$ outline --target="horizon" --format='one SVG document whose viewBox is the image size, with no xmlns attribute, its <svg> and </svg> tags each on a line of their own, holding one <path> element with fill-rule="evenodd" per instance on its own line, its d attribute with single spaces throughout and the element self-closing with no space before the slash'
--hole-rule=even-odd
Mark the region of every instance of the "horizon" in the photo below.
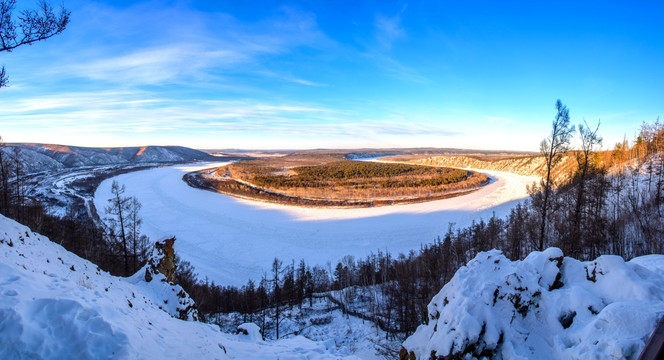
<svg viewBox="0 0 664 360">
<path fill-rule="evenodd" d="M 591 127 L 599 121 L 604 150 L 625 139 L 632 140 L 643 122 L 654 123 L 664 112 L 664 91 L 657 80 L 664 78 L 661 15 L 664 4 L 621 2 L 596 5 L 562 1 L 532 4 L 516 2 L 431 3 L 427 1 L 317 4 L 306 1 L 220 4 L 206 1 L 67 1 L 63 4 L 71 13 L 71 22 L 61 35 L 6 53 L 0 59 L 9 74 L 9 87 L 0 89 L 0 136 L 9 143 L 38 143 L 93 147 L 124 147 L 173 144 L 198 149 L 296 150 L 315 149 L 450 148 L 484 151 L 538 151 L 539 143 L 549 134 L 556 98 L 568 106 L 573 125 L 587 121 Z M 17 12 L 36 5 L 19 1 Z"/>
<path fill-rule="evenodd" d="M 58 146 L 67 147 L 74 147 L 96 149 L 129 148 L 162 147 L 183 147 L 206 152 L 216 151 L 221 152 L 289 152 L 312 151 L 357 151 L 362 150 L 371 151 L 384 150 L 388 151 L 411 150 L 439 150 L 462 151 L 493 152 L 497 153 L 514 154 L 522 153 L 525 154 L 540 154 L 536 151 L 527 151 L 504 149 L 483 149 L 467 148 L 445 147 L 367 147 L 345 148 L 330 148 L 326 147 L 316 148 L 199 148 L 170 144 L 150 144 L 136 145 L 114 146 L 91 146 L 56 143 L 18 142 L 4 142 L 6 146 L 29 145 Z"/>
</svg>

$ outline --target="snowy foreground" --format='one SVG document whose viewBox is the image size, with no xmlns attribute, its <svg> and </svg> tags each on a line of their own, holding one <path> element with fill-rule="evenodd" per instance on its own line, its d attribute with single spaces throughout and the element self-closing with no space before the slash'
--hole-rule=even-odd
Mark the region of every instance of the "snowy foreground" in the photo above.
<svg viewBox="0 0 664 360">
<path fill-rule="evenodd" d="M 252 359 L 340 359 L 345 358 L 335 353 L 334 344 L 312 341 L 300 336 L 273 342 L 262 340 L 255 326 L 247 325 L 247 334 L 236 335 L 223 333 L 215 326 L 198 322 L 177 319 L 179 308 L 190 300 L 177 295 L 182 288 L 161 281 L 158 275 L 149 283 L 144 280 L 145 269 L 130 278 L 118 278 L 99 270 L 95 265 L 68 252 L 63 248 L 25 227 L 0 215 L 0 359 Z"/>
<path fill-rule="evenodd" d="M 496 250 L 482 253 L 459 270 L 450 282 L 432 300 L 428 307 L 429 323 L 421 326 L 403 344 L 402 359 L 425 359 L 455 355 L 470 354 L 475 357 L 487 356 L 491 358 L 520 359 L 636 359 L 664 311 L 664 255 L 648 255 L 625 262 L 618 256 L 602 256 L 593 261 L 583 262 L 563 257 L 560 249 L 550 248 L 543 252 L 532 252 L 525 260 L 512 262 Z"/>
<path fill-rule="evenodd" d="M 181 178 L 187 172 L 223 165 L 218 163 L 193 166 L 175 166 L 128 173 L 103 181 L 96 191 L 94 202 L 101 216 L 109 198 L 112 179 L 126 186 L 126 196 L 136 196 L 142 204 L 143 232 L 154 241 L 173 236 L 177 238 L 175 249 L 182 258 L 192 263 L 202 279 L 207 278 L 219 284 L 241 286 L 249 279 L 257 281 L 267 272 L 275 256 L 286 262 L 302 258 L 312 265 L 324 265 L 329 261 L 334 264 L 346 255 L 363 257 L 378 250 L 405 253 L 432 241 L 446 232 L 450 223 L 466 227 L 472 220 L 487 219 L 494 213 L 500 217 L 506 215 L 513 206 L 527 196 L 526 186 L 537 180 L 537 178 L 498 172 L 485 172 L 494 179 L 492 183 L 466 196 L 424 203 L 359 209 L 302 208 L 248 201 L 189 187 Z"/>
<path fill-rule="evenodd" d="M 178 319 L 195 317 L 195 312 L 187 311 L 192 302 L 179 286 L 162 281 L 163 275 L 154 273 L 149 283 L 144 275 L 150 265 L 130 278 L 115 278 L 16 222 L 0 216 L 0 359 L 86 359 L 163 359 L 352 359 L 354 354 L 369 359 L 376 358 L 374 344 L 385 335 L 358 319 L 347 318 L 319 301 L 299 313 L 308 312 L 308 317 L 284 320 L 282 330 L 287 333 L 302 326 L 294 321 L 310 322 L 301 333 L 317 341 L 290 334 L 286 340 L 264 341 L 253 323 L 240 325 L 241 332 L 235 334 L 234 325 L 221 332 L 217 326 Z M 615 256 L 603 256 L 593 261 L 583 262 L 563 257 L 559 249 L 552 248 L 542 252 L 531 253 L 525 260 L 511 262 L 498 251 L 483 252 L 460 269 L 429 305 L 429 321 L 403 343 L 402 359 L 425 359 L 466 354 L 471 356 L 511 359 L 539 359 L 636 358 L 664 310 L 664 255 L 649 255 L 626 262 Z M 231 314 L 223 323 L 234 323 Z"/>
</svg>

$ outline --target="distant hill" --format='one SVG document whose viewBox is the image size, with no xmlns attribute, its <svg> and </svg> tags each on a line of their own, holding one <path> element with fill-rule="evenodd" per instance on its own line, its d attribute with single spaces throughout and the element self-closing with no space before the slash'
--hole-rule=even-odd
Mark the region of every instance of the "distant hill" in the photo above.
<svg viewBox="0 0 664 360">
<path fill-rule="evenodd" d="M 9 155 L 15 154 L 13 148 L 19 148 L 19 157 L 27 173 L 49 170 L 56 170 L 86 166 L 105 165 L 140 164 L 151 163 L 170 163 L 200 161 L 213 161 L 221 159 L 199 150 L 178 146 L 153 146 L 110 148 L 94 148 L 47 144 L 15 143 L 7 144 L 3 151 Z"/>
</svg>

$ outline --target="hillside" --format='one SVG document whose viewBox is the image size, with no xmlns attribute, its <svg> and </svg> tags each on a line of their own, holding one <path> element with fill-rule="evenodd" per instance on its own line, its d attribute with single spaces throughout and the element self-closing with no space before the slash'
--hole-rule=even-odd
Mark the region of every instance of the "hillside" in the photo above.
<svg viewBox="0 0 664 360">
<path fill-rule="evenodd" d="M 542 252 L 533 252 L 521 261 L 510 261 L 497 250 L 480 253 L 465 266 L 458 270 L 452 279 L 431 301 L 428 307 L 428 323 L 419 327 L 415 333 L 404 342 L 400 358 L 405 360 L 474 357 L 535 359 L 576 359 L 595 358 L 636 359 L 664 311 L 664 255 L 648 255 L 635 258 L 628 262 L 617 256 L 603 255 L 592 261 L 583 262 L 564 256 L 558 248 L 550 248 Z"/>
<path fill-rule="evenodd" d="M 27 144 L 7 144 L 3 151 L 8 155 L 13 155 L 13 148 L 20 148 L 20 158 L 26 173 L 50 170 L 59 170 L 86 166 L 109 165 L 123 165 L 157 163 L 169 163 L 199 161 L 217 161 L 221 158 L 213 156 L 201 151 L 179 146 L 150 146 L 115 148 L 94 148 L 45 144 Z"/>
<path fill-rule="evenodd" d="M 64 248 L 33 232 L 28 228 L 0 215 L 0 359 L 26 358 L 55 359 L 76 358 L 125 359 L 165 358 L 170 359 L 242 359 L 254 357 L 264 359 L 334 359 L 345 358 L 332 353 L 323 343 L 312 341 L 298 335 L 282 341 L 263 341 L 252 326 L 245 326 L 247 335 L 222 333 L 217 326 L 193 321 L 185 321 L 178 318 L 193 318 L 195 313 L 188 305 L 190 300 L 180 287 L 166 282 L 163 275 L 154 272 L 149 283 L 145 274 L 151 269 L 149 265 L 130 278 L 114 277 L 102 271 L 95 265 L 68 252 Z"/>
<path fill-rule="evenodd" d="M 458 155 L 439 155 L 433 156 L 416 155 L 414 156 L 399 156 L 386 158 L 387 161 L 396 161 L 421 165 L 466 168 L 507 172 L 525 176 L 533 176 L 544 177 L 546 174 L 545 159 L 541 156 L 480 156 Z M 574 156 L 564 156 L 558 166 L 554 168 L 552 174 L 554 179 L 559 180 L 563 180 L 567 178 L 572 171 L 576 169 L 577 163 Z"/>
</svg>

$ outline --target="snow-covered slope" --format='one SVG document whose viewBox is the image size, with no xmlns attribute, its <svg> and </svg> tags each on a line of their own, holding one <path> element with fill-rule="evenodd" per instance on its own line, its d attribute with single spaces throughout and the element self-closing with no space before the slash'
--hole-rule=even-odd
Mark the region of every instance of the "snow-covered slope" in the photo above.
<svg viewBox="0 0 664 360">
<path fill-rule="evenodd" d="M 25 227 L 0 215 L 0 359 L 163 359 L 246 359 L 250 358 L 273 359 L 338 359 L 324 345 L 298 336 L 280 342 L 263 342 L 245 335 L 224 334 L 215 326 L 198 322 L 181 320 L 170 315 L 180 315 L 182 299 L 189 299 L 178 293 L 182 289 L 162 281 L 156 274 L 148 284 L 145 279 L 145 268 L 130 278 L 118 278 L 99 270 L 95 265 L 68 252 L 63 248 Z"/>
<path fill-rule="evenodd" d="M 444 166 L 499 171 L 528 176 L 546 177 L 546 166 L 544 156 L 522 156 L 496 159 L 459 155 L 440 155 L 416 160 L 406 161 L 414 164 L 436 166 Z M 552 174 L 553 178 L 557 180 L 565 180 L 569 175 L 577 166 L 576 159 L 572 156 L 563 156 L 560 163 L 553 169 Z"/>
<path fill-rule="evenodd" d="M 559 249 L 551 248 L 541 252 L 533 252 L 525 260 L 511 262 L 497 250 L 481 253 L 458 271 L 453 278 L 432 300 L 428 307 L 428 324 L 420 326 L 415 333 L 404 342 L 401 354 L 402 359 L 426 359 L 467 354 L 471 356 L 510 359 L 636 359 L 664 311 L 664 255 L 652 255 L 636 258 L 628 262 L 617 256 L 602 256 L 593 261 L 583 262 L 564 257 Z"/>
<path fill-rule="evenodd" d="M 179 146 L 151 146 L 116 148 L 93 148 L 46 144 L 8 144 L 4 149 L 7 155 L 13 155 L 15 148 L 20 148 L 19 157 L 26 173 L 49 170 L 59 170 L 65 168 L 72 168 L 84 166 L 137 164 L 152 163 L 166 163 L 200 161 L 214 161 L 215 157 L 201 151 Z"/>
</svg>

